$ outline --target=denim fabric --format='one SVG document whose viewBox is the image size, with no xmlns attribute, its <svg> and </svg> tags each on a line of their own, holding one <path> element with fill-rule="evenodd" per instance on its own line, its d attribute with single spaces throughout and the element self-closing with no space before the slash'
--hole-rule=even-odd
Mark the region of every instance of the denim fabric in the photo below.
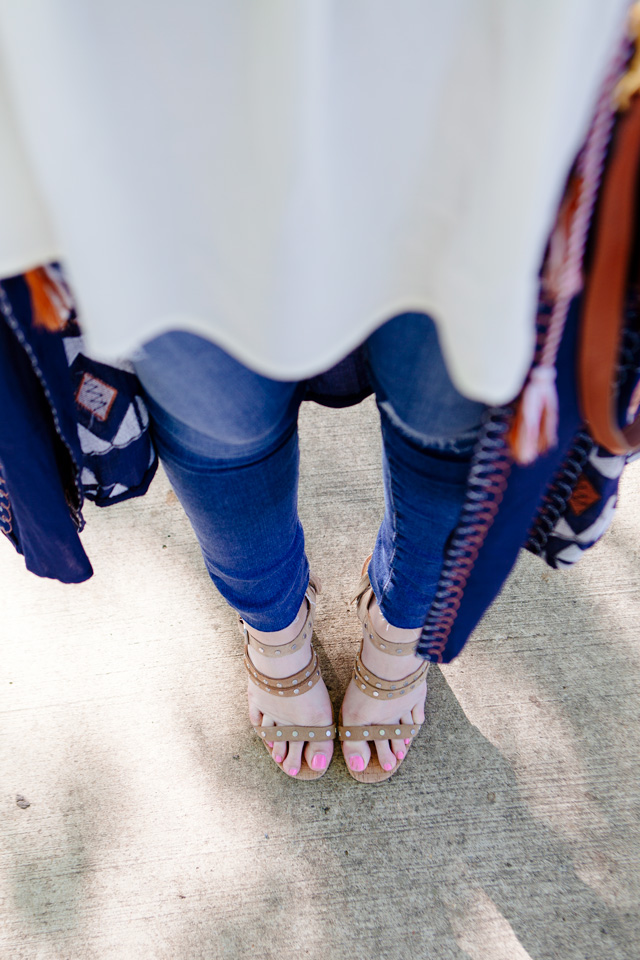
<svg viewBox="0 0 640 960">
<path fill-rule="evenodd" d="M 291 623 L 303 599 L 309 575 L 297 505 L 298 460 L 297 415 L 307 384 L 272 380 L 251 371 L 210 342 L 187 333 L 173 331 L 147 344 L 135 365 L 148 397 L 154 438 L 166 472 L 194 528 L 210 576 L 226 600 L 257 630 L 278 630 Z M 422 314 L 405 314 L 384 324 L 365 343 L 365 353 L 381 416 L 384 453 L 383 471 L 386 508 L 370 566 L 371 583 L 387 620 L 398 627 L 421 627 L 433 598 L 446 542 L 456 524 L 462 504 L 471 453 L 484 408 L 457 393 L 446 372 L 433 322 Z"/>
<path fill-rule="evenodd" d="M 371 383 L 375 391 L 379 408 L 407 439 L 413 440 L 419 447 L 459 454 L 467 459 L 473 447 L 485 406 L 462 397 L 452 384 L 440 349 L 435 325 L 429 317 L 419 314 L 404 314 L 385 323 L 368 338 L 365 345 L 369 366 Z"/>
</svg>

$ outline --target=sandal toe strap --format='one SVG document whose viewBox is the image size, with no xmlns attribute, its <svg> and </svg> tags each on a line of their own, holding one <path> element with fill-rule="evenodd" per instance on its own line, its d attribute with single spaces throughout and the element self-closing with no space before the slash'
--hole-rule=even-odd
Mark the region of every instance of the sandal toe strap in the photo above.
<svg viewBox="0 0 640 960">
<path fill-rule="evenodd" d="M 336 725 L 332 723 L 325 726 L 306 726 L 302 725 L 290 726 L 254 726 L 255 730 L 262 739 L 267 739 L 271 741 L 316 741 L 326 741 L 335 739 L 336 733 Z"/>
<path fill-rule="evenodd" d="M 380 741 L 400 738 L 404 739 L 416 737 L 421 728 L 421 724 L 398 724 L 376 725 L 370 724 L 368 725 L 339 725 L 338 730 L 338 739 L 342 741 Z"/>
</svg>

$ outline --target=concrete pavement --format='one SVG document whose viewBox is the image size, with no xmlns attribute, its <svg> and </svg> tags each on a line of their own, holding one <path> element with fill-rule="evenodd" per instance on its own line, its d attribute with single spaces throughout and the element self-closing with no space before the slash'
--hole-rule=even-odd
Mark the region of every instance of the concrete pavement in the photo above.
<svg viewBox="0 0 640 960">
<path fill-rule="evenodd" d="M 0 957 L 4 960 L 217 960 L 221 958 L 364 960 L 635 960 L 640 954 L 640 787 L 638 693 L 640 673 L 640 464 L 625 474 L 620 508 L 608 536 L 574 570 L 554 573 L 530 555 L 523 556 L 506 587 L 458 660 L 430 673 L 427 724 L 397 776 L 381 787 L 365 787 L 350 779 L 339 756 L 321 781 L 299 784 L 278 773 L 248 724 L 240 638 L 233 613 L 211 587 L 188 523 L 162 474 L 145 498 L 101 510 L 89 505 L 83 539 L 96 573 L 86 585 L 66 586 L 32 577 L 7 543 L 0 543 L 3 612 L 0 670 Z M 301 511 L 312 562 L 324 585 L 315 629 L 326 680 L 337 707 L 348 679 L 360 627 L 348 604 L 363 558 L 371 548 L 382 508 L 376 409 L 371 402 L 340 413 L 308 405 L 302 411 Z"/>
</svg>

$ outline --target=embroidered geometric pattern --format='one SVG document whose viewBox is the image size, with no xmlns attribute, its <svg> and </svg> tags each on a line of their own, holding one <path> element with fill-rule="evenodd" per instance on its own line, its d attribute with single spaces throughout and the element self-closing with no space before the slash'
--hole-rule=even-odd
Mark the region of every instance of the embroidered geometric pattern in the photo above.
<svg viewBox="0 0 640 960">
<path fill-rule="evenodd" d="M 75 397 L 76 403 L 104 422 L 107 418 L 118 392 L 101 380 L 85 371 Z"/>
<path fill-rule="evenodd" d="M 574 515 L 580 516 L 601 498 L 594 487 L 586 477 L 582 476 L 579 479 L 569 501 L 569 505 Z"/>
<path fill-rule="evenodd" d="M 140 385 L 129 363 L 112 363 L 107 365 L 87 356 L 80 329 L 75 324 L 75 329 L 64 330 L 63 341 L 73 389 L 77 434 L 82 456 L 80 478 L 85 496 L 102 506 L 145 493 L 157 466 L 157 456 L 150 437 L 148 412 L 140 391 Z"/>
<path fill-rule="evenodd" d="M 599 540 L 610 525 L 616 507 L 619 478 L 627 460 L 625 456 L 612 455 L 596 445 L 586 430 L 579 432 L 567 457 L 549 486 L 534 521 L 525 546 L 531 552 L 541 557 L 551 567 L 557 569 L 572 565 Z"/>
</svg>

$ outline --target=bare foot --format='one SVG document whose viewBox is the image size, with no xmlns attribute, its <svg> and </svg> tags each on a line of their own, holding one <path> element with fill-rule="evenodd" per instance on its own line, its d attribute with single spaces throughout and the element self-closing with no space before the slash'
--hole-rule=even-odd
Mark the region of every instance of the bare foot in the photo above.
<svg viewBox="0 0 640 960">
<path fill-rule="evenodd" d="M 342 706 L 342 725 L 383 724 L 387 726 L 397 724 L 422 724 L 425 718 L 426 680 L 407 696 L 399 700 L 376 700 L 362 692 L 352 678 L 346 692 Z M 363 664 L 380 678 L 391 681 L 403 679 L 424 664 L 424 660 L 414 655 L 392 656 L 374 646 L 365 630 L 362 654 Z M 385 621 L 373 597 L 369 607 L 369 613 L 372 625 L 380 637 L 388 639 L 390 644 L 415 643 L 422 629 L 408 630 L 394 627 Z M 392 739 L 385 741 L 374 741 L 380 766 L 389 773 L 405 756 L 412 739 Z M 361 772 L 367 768 L 371 755 L 371 749 L 367 741 L 343 741 L 342 746 L 345 761 L 354 772 Z"/>
<path fill-rule="evenodd" d="M 255 726 L 274 726 L 274 730 L 279 725 L 322 726 L 331 724 L 333 715 L 331 702 L 322 677 L 313 688 L 299 697 L 282 698 L 257 687 L 250 679 L 248 683 L 249 721 Z M 273 758 L 285 772 L 294 777 L 300 772 L 303 754 L 310 769 L 320 772 L 327 768 L 333 753 L 333 740 L 315 743 L 299 741 L 292 742 L 266 741 Z M 309 636 L 301 642 L 299 649 L 279 659 L 262 654 L 252 646 L 248 647 L 250 659 L 259 672 L 276 680 L 291 676 L 306 667 L 312 658 L 310 630 Z M 302 629 L 309 608 L 306 597 L 296 618 L 286 629 L 275 632 L 265 632 L 249 629 L 250 634 L 264 646 L 277 646 L 294 639 Z"/>
</svg>

